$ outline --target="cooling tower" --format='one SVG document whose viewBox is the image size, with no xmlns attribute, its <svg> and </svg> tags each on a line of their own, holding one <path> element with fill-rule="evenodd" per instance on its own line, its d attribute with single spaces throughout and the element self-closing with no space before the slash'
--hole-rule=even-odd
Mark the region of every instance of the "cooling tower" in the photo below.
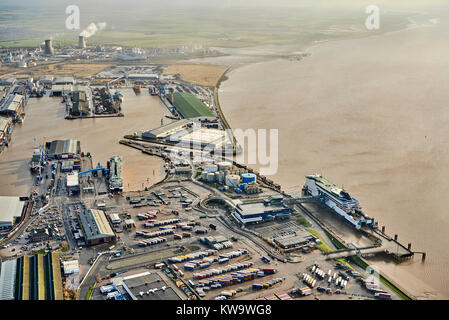
<svg viewBox="0 0 449 320">
<path fill-rule="evenodd" d="M 45 40 L 45 54 L 48 55 L 52 55 L 54 54 L 54 50 L 52 46 L 52 40 Z"/>
<path fill-rule="evenodd" d="M 78 47 L 81 48 L 86 48 L 86 44 L 85 37 L 83 36 L 79 36 L 79 42 Z"/>
</svg>

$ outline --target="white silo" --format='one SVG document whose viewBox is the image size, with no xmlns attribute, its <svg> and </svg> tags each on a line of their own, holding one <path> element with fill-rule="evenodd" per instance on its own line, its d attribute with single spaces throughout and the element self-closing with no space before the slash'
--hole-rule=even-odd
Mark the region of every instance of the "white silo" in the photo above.
<svg viewBox="0 0 449 320">
<path fill-rule="evenodd" d="M 240 176 L 238 175 L 227 175 L 225 181 L 227 186 L 232 187 L 237 187 L 239 185 L 240 181 Z"/>
</svg>

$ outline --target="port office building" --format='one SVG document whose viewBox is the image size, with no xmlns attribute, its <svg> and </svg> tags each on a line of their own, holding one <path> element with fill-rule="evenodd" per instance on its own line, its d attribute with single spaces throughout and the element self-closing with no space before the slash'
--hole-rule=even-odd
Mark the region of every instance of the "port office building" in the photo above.
<svg viewBox="0 0 449 320">
<path fill-rule="evenodd" d="M 248 224 L 253 224 L 276 219 L 286 218 L 290 216 L 291 210 L 282 202 L 283 198 L 268 198 L 268 199 L 261 201 L 256 202 L 238 203 L 235 208 L 235 210 L 232 214 L 237 221 L 245 225 Z"/>
<path fill-rule="evenodd" d="M 83 233 L 84 241 L 87 247 L 93 245 L 115 241 L 116 238 L 112 228 L 105 214 L 102 210 L 89 209 L 84 211 L 79 214 L 79 218 Z"/>
</svg>

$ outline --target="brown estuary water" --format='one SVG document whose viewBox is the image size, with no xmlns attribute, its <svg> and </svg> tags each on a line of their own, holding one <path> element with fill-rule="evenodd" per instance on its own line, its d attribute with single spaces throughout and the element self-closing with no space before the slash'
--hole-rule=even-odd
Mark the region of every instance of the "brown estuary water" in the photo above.
<svg viewBox="0 0 449 320">
<path fill-rule="evenodd" d="M 412 243 L 412 249 L 427 252 L 427 260 L 423 265 L 419 256 L 410 262 L 399 265 L 376 261 L 372 262 L 418 298 L 449 298 L 449 212 L 447 199 L 449 195 L 449 47 L 449 24 L 441 19 L 438 23 L 370 37 L 317 44 L 305 50 L 312 55 L 298 62 L 281 59 L 262 61 L 257 57 L 253 63 L 239 62 L 227 75 L 228 79 L 221 84 L 219 95 L 221 107 L 232 128 L 279 129 L 279 169 L 271 178 L 289 192 L 298 191 L 303 184 L 305 175 L 317 172 L 321 173 L 334 182 L 345 187 L 361 204 L 367 214 L 376 218 L 380 225 L 386 225 L 388 235 L 398 234 L 402 243 Z M 235 63 L 229 56 L 224 58 L 208 59 L 207 63 Z"/>
<path fill-rule="evenodd" d="M 103 166 L 112 155 L 120 155 L 123 160 L 124 191 L 137 190 L 149 186 L 162 179 L 164 175 L 162 159 L 142 154 L 140 151 L 118 144 L 119 140 L 126 134 L 130 134 L 134 132 L 156 127 L 160 125 L 160 119 L 165 116 L 165 111 L 158 98 L 150 96 L 145 90 L 137 97 L 131 89 L 120 89 L 125 98 L 122 107 L 125 117 L 69 120 L 65 120 L 65 107 L 61 102 L 61 97 L 30 98 L 25 108 L 26 116 L 24 123 L 15 127 L 12 136 L 12 143 L 0 155 L 0 195 L 27 195 L 33 183 L 33 178 L 28 167 L 35 143 L 43 143 L 44 138 L 48 141 L 59 139 L 80 139 L 82 151 L 91 153 L 94 167 L 99 161 Z"/>
</svg>

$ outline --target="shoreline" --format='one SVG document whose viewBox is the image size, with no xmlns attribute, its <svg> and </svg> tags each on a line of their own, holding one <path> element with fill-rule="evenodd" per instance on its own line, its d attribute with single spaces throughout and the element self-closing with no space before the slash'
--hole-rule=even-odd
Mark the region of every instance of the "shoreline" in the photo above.
<svg viewBox="0 0 449 320">
<path fill-rule="evenodd" d="M 219 116 L 221 121 L 225 124 L 228 129 L 232 132 L 232 128 L 229 124 L 223 111 L 219 101 L 219 89 L 221 84 L 225 81 L 229 79 L 227 76 L 231 70 L 233 71 L 239 68 L 254 64 L 271 62 L 280 59 L 282 60 L 286 58 L 281 56 L 277 57 L 267 57 L 262 61 L 256 61 L 249 63 L 243 63 L 237 66 L 230 65 L 219 79 L 214 89 L 214 92 L 217 110 L 219 111 Z M 417 300 L 416 296 L 410 293 L 406 286 L 399 285 L 392 277 L 383 271 L 379 271 L 380 281 L 384 282 L 384 283 L 394 291 L 401 295 L 405 300 Z M 336 41 L 355 40 L 352 38 L 350 39 L 345 39 L 329 40 L 324 42 L 316 43 L 307 46 L 302 50 L 309 50 L 318 46 L 318 45 L 332 41 Z M 387 32 L 380 34 L 372 35 L 369 37 L 377 37 L 384 36 L 388 34 L 393 33 L 408 31 L 411 29 L 407 27 L 400 30 L 393 31 Z M 366 264 L 366 266 L 370 266 L 370 264 L 367 260 L 357 257 L 362 263 L 361 264 Z M 413 28 L 425 27 L 426 26 L 421 26 L 418 25 Z M 355 263 L 355 261 L 353 261 L 354 264 L 361 266 L 359 263 Z M 330 231 L 331 236 L 336 237 L 331 233 Z M 282 192 L 283 195 L 288 193 Z M 333 241 L 328 237 L 331 242 Z M 364 36 L 359 38 L 365 38 Z"/>
<path fill-rule="evenodd" d="M 406 289 L 393 280 L 390 276 L 383 272 L 379 272 L 380 280 L 385 283 L 385 284 L 404 298 L 404 300 L 417 300 L 417 298 L 413 295 Z M 222 75 L 217 83 L 217 85 L 214 89 L 214 94 L 216 91 L 216 106 L 218 111 L 219 109 L 219 114 L 221 121 L 230 127 L 228 128 L 232 133 L 232 129 L 229 125 L 222 111 L 221 106 L 218 99 L 218 92 L 219 86 L 222 81 L 226 81 L 228 79 L 222 80 L 226 74 L 230 69 L 229 67 Z M 363 265 L 365 263 L 368 268 L 370 265 L 365 259 L 359 258 Z M 330 233 L 333 238 L 336 238 L 336 235 L 332 234 L 331 230 L 323 229 Z M 291 196 L 287 193 L 283 191 L 280 191 L 281 194 Z M 362 264 L 354 263 L 360 267 L 362 267 Z M 331 242 L 333 241 L 328 237 Z M 235 140 L 235 137 L 232 138 Z"/>
</svg>

